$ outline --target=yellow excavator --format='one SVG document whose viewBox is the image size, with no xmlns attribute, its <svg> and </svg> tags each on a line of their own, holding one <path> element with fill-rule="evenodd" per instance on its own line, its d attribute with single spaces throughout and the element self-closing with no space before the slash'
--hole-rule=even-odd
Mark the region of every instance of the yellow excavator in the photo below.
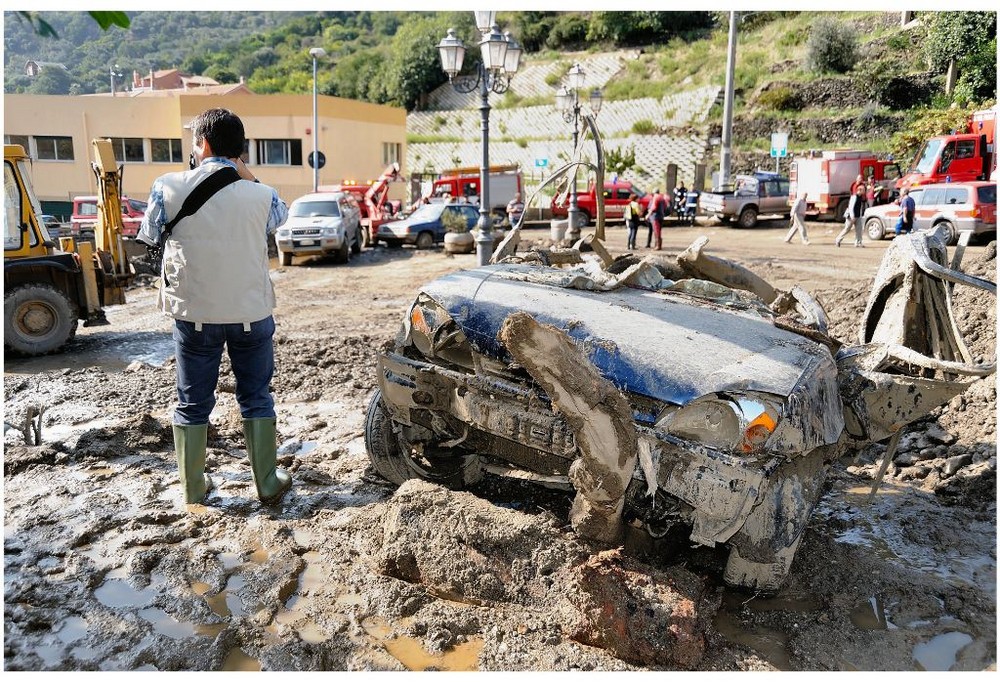
<svg viewBox="0 0 1000 682">
<path fill-rule="evenodd" d="M 125 288 L 134 280 L 135 272 L 126 255 L 122 234 L 121 199 L 122 168 L 116 163 L 110 139 L 96 139 L 92 141 L 96 161 L 91 165 L 97 178 L 99 202 L 94 244 L 67 237 L 55 242 L 40 219 L 42 212 L 30 180 L 28 156 L 21 145 L 4 145 L 5 200 L 4 205 L 5 242 L 4 349 L 23 356 L 41 355 L 58 351 L 75 336 L 79 319 L 87 326 L 108 325 L 104 307 L 125 302 Z"/>
</svg>

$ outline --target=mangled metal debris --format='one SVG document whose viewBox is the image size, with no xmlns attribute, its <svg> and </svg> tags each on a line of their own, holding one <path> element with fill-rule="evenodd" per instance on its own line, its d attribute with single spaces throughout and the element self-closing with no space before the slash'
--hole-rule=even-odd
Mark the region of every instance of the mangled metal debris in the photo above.
<svg viewBox="0 0 1000 682">
<path fill-rule="evenodd" d="M 976 286 L 995 295 L 995 285 L 948 268 L 946 248 L 931 233 L 899 237 L 887 253 L 862 323 L 860 345 L 829 337 L 826 313 L 819 302 L 800 287 L 779 291 L 741 265 L 703 253 L 707 240 L 700 239 L 676 259 L 680 278 L 668 277 L 651 258 L 625 263 L 612 259 L 598 240 L 582 240 L 570 249 L 550 249 L 515 255 L 509 247 L 501 263 L 445 276 L 425 286 L 409 310 L 394 350 L 380 357 L 380 387 L 373 399 L 366 436 L 376 469 L 396 482 L 417 476 L 459 487 L 477 481 L 484 471 L 511 472 L 545 485 L 571 485 L 577 492 L 570 521 L 580 534 L 610 544 L 618 540 L 623 521 L 658 534 L 683 523 L 692 541 L 709 546 L 724 542 L 730 550 L 724 578 L 734 585 L 773 591 L 782 585 L 819 495 L 828 464 L 844 453 L 893 436 L 969 386 L 961 377 L 994 372 L 995 363 L 973 365 L 951 312 L 951 283 Z"/>
</svg>

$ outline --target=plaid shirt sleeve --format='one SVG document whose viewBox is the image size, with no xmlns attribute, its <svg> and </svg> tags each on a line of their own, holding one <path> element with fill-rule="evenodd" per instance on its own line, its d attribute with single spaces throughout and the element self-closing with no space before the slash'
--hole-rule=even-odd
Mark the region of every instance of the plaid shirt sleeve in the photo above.
<svg viewBox="0 0 1000 682">
<path fill-rule="evenodd" d="M 278 195 L 277 191 L 272 188 L 272 196 L 270 210 L 266 229 L 266 233 L 270 235 L 274 234 L 279 226 L 286 222 L 288 215 L 288 209 L 286 204 Z"/>
</svg>

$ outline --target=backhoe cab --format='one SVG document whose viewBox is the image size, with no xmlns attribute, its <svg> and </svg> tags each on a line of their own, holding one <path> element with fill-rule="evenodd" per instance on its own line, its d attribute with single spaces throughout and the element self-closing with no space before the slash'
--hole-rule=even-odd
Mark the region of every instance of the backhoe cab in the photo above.
<svg viewBox="0 0 1000 682">
<path fill-rule="evenodd" d="M 29 157 L 20 145 L 4 145 L 5 202 L 4 206 L 5 246 L 4 346 L 6 351 L 31 356 L 56 352 L 75 336 L 78 320 L 83 320 L 85 326 L 107 325 L 104 306 L 125 303 L 124 291 L 134 278 L 134 270 L 126 257 L 122 237 L 120 186 L 122 170 L 116 163 L 110 139 L 94 139 L 93 144 L 96 161 L 93 165 L 98 184 L 99 212 L 94 245 L 63 237 L 57 244 L 40 219 L 42 212 L 30 180 Z"/>
</svg>

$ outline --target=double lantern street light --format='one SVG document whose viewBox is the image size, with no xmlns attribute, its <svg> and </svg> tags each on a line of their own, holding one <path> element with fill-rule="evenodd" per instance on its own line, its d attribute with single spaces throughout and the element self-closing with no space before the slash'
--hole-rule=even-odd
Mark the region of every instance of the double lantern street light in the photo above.
<svg viewBox="0 0 1000 682">
<path fill-rule="evenodd" d="M 573 150 L 575 155 L 577 151 L 579 131 L 579 119 L 581 108 L 579 92 L 584 86 L 586 74 L 577 62 L 568 72 L 566 78 L 566 83 L 556 95 L 556 107 L 562 115 L 565 121 L 573 123 Z M 573 167 L 570 183 L 570 202 L 567 212 L 568 232 L 571 239 L 579 237 L 580 230 L 577 194 L 577 168 Z M 602 92 L 596 88 L 589 93 L 589 106 L 595 117 L 599 113 L 602 103 Z"/>
<path fill-rule="evenodd" d="M 476 25 L 481 34 L 480 46 L 481 58 L 475 75 L 459 76 L 463 63 L 466 48 L 462 40 L 456 37 L 454 29 L 448 29 L 447 34 L 438 45 L 442 67 L 456 91 L 464 94 L 480 89 L 481 135 L 482 155 L 479 184 L 480 189 L 478 231 L 476 238 L 478 266 L 488 265 L 493 249 L 489 197 L 489 154 L 488 150 L 490 105 L 487 98 L 490 92 L 501 94 L 508 90 L 512 76 L 518 71 L 523 50 L 509 32 L 501 33 L 496 23 L 496 11 L 475 11 Z"/>
</svg>

